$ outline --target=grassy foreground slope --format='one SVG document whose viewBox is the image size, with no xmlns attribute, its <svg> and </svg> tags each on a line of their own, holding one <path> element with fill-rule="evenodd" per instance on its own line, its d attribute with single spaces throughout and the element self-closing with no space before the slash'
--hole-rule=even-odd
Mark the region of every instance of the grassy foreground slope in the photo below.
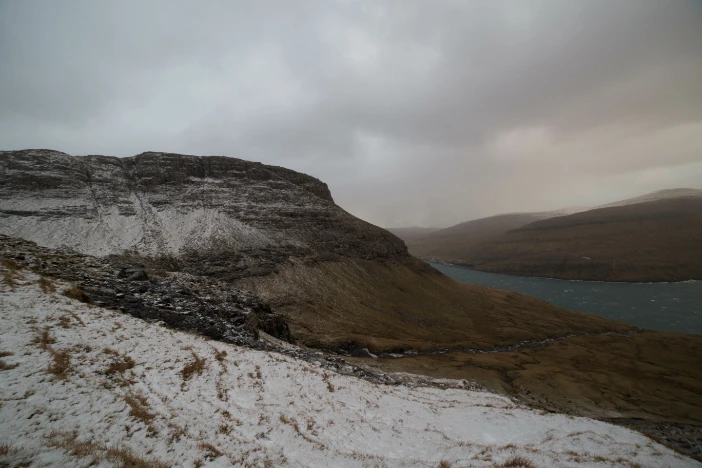
<svg viewBox="0 0 702 468">
<path fill-rule="evenodd" d="M 238 285 L 254 292 L 277 312 L 284 315 L 294 336 L 305 344 L 329 348 L 368 348 L 372 352 L 388 352 L 411 349 L 418 350 L 473 348 L 485 349 L 510 345 L 521 340 L 539 340 L 571 334 L 594 334 L 606 332 L 627 332 L 632 326 L 593 315 L 565 310 L 528 296 L 481 286 L 457 283 L 426 264 L 408 257 L 404 262 L 374 262 L 361 260 L 338 262 L 325 262 L 314 265 L 294 264 L 281 268 L 278 274 L 242 280 Z"/>
</svg>

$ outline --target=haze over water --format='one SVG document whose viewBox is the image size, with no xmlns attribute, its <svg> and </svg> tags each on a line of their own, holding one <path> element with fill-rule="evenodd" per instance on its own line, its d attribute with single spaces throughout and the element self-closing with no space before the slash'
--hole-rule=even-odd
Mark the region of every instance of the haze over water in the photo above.
<svg viewBox="0 0 702 468">
<path fill-rule="evenodd" d="M 702 334 L 702 281 L 692 281 L 673 283 L 617 283 L 576 281 L 531 277 L 526 277 L 489 273 L 432 263 L 433 267 L 457 281 L 488 286 L 517 292 L 530 295 L 567 309 L 596 314 L 604 317 L 623 321 L 645 329 L 696 334 Z"/>
</svg>

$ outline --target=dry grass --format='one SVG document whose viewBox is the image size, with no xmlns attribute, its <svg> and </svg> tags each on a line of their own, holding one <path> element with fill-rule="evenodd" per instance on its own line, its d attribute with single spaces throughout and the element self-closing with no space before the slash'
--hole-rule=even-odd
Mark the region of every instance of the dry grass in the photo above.
<svg viewBox="0 0 702 468">
<path fill-rule="evenodd" d="M 48 327 L 46 327 L 33 338 L 32 343 L 37 344 L 41 350 L 46 351 L 50 349 L 51 344 L 55 343 L 55 338 L 51 337 L 50 332 Z"/>
<path fill-rule="evenodd" d="M 56 292 L 56 289 L 53 283 L 47 278 L 43 276 L 41 276 L 38 282 L 39 286 L 44 293 L 50 294 Z"/>
<path fill-rule="evenodd" d="M 135 366 L 135 362 L 130 356 L 126 355 L 120 355 L 116 352 L 110 350 L 115 356 L 111 363 L 109 364 L 107 368 L 103 373 L 105 375 L 109 377 L 113 377 L 117 375 L 121 376 L 128 370 L 133 368 Z"/>
<path fill-rule="evenodd" d="M 17 283 L 15 281 L 11 272 L 7 270 L 3 270 L 3 282 L 10 287 L 10 289 L 14 291 L 14 289 Z"/>
<path fill-rule="evenodd" d="M 185 365 L 182 371 L 181 370 L 181 375 L 184 381 L 187 381 L 195 375 L 201 375 L 205 368 L 205 364 L 206 362 L 204 358 L 200 358 L 195 352 L 192 351 L 193 361 Z"/>
<path fill-rule="evenodd" d="M 493 468 L 537 468 L 533 462 L 527 458 L 523 456 L 513 456 L 506 461 L 500 464 L 493 465 Z"/>
<path fill-rule="evenodd" d="M 50 441 L 49 446 L 65 450 L 69 454 L 79 458 L 86 458 L 90 459 L 90 466 L 99 464 L 104 460 L 111 461 L 121 468 L 168 468 L 169 465 L 153 458 L 144 457 L 137 454 L 128 447 L 112 446 L 105 444 L 100 444 L 90 441 L 78 441 L 76 433 L 67 433 L 54 430 L 49 436 Z"/>
<path fill-rule="evenodd" d="M 66 315 L 59 317 L 59 324 L 62 328 L 66 328 L 67 329 L 71 327 L 72 322 L 70 317 Z"/>
<path fill-rule="evenodd" d="M 206 453 L 205 457 L 214 459 L 220 457 L 224 454 L 211 444 L 203 442 L 198 445 L 198 446 L 202 451 L 206 452 Z"/>
<path fill-rule="evenodd" d="M 154 459 L 140 456 L 130 449 L 126 447 L 112 447 L 107 450 L 106 457 L 108 460 L 116 462 L 125 468 L 168 468 L 169 465 Z"/>
<path fill-rule="evenodd" d="M 368 348 L 371 353 L 415 349 L 464 347 L 466 342 L 481 343 L 481 347 L 503 346 L 531 336 L 557 336 L 571 333 L 576 330 L 592 332 L 631 329 L 601 317 L 565 311 L 537 299 L 475 285 L 459 284 L 418 260 L 408 259 L 402 263 L 382 264 L 378 262 L 357 260 L 338 262 L 324 262 L 312 268 L 301 264 L 285 266 L 276 277 L 251 277 L 249 286 L 272 303 L 285 303 L 275 310 L 281 314 L 294 313 L 295 321 L 290 323 L 291 331 L 299 342 L 310 347 L 347 350 Z M 386 314 L 386 310 L 396 310 L 402 313 Z M 320 314 L 326 319 L 319 321 Z"/>
<path fill-rule="evenodd" d="M 4 456 L 11 455 L 19 451 L 10 444 L 5 442 L 6 443 L 0 443 L 0 456 Z"/>
<path fill-rule="evenodd" d="M 125 402 L 130 406 L 130 416 L 131 416 L 149 426 L 149 424 L 156 416 L 148 411 L 148 400 L 144 396 L 136 394 L 132 394 L 124 396 Z"/>
<path fill-rule="evenodd" d="M 54 375 L 55 378 L 64 380 L 68 380 L 68 375 L 71 371 L 71 366 L 70 355 L 67 350 L 59 351 L 48 348 L 52 355 L 53 362 L 47 367 L 47 372 Z"/>
<path fill-rule="evenodd" d="M 225 361 L 225 359 L 227 356 L 227 351 L 225 350 L 219 350 L 215 349 L 215 358 L 217 361 L 221 363 Z"/>
<path fill-rule="evenodd" d="M 2 261 L 2 265 L 6 268 L 11 271 L 16 272 L 20 269 L 21 269 L 20 265 L 16 263 L 13 259 L 7 258 L 3 258 Z"/>
<path fill-rule="evenodd" d="M 14 355 L 14 353 L 12 352 L 4 351 L 0 351 L 0 358 L 4 357 L 8 357 Z"/>
<path fill-rule="evenodd" d="M 453 465 L 449 462 L 445 460 L 442 460 L 438 465 L 438 467 L 436 468 L 451 468 L 452 466 Z"/>
<path fill-rule="evenodd" d="M 9 364 L 4 361 L 5 360 L 0 359 L 0 371 L 10 370 L 15 368 L 19 366 L 19 364 Z"/>
<path fill-rule="evenodd" d="M 90 297 L 81 289 L 77 285 L 73 285 L 62 292 L 63 295 L 72 299 L 78 300 L 78 301 L 90 304 L 92 302 Z"/>
<path fill-rule="evenodd" d="M 81 318 L 76 314 L 70 310 L 66 310 L 71 316 L 74 319 L 80 324 L 83 326 L 85 325 L 85 324 Z"/>
</svg>

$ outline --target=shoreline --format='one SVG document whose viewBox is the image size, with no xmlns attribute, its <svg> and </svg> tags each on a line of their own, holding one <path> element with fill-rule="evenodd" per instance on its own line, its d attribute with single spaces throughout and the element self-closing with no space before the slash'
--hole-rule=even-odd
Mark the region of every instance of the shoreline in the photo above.
<svg viewBox="0 0 702 468">
<path fill-rule="evenodd" d="M 532 278 L 559 281 L 570 282 L 600 283 L 609 284 L 641 284 L 645 285 L 658 284 L 672 284 L 695 283 L 702 283 L 702 280 L 697 280 L 693 279 L 677 281 L 614 281 L 592 280 L 569 279 L 544 276 L 520 275 L 509 273 L 505 273 L 486 271 L 480 270 L 463 265 L 443 260 L 425 258 L 418 256 L 413 256 L 416 258 L 431 265 L 436 264 L 444 266 L 453 267 L 490 275 L 500 275 L 521 278 Z"/>
</svg>

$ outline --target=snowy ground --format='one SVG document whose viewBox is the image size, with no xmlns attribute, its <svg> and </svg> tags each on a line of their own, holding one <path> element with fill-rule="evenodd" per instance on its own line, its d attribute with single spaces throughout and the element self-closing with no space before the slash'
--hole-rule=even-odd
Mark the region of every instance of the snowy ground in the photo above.
<svg viewBox="0 0 702 468">
<path fill-rule="evenodd" d="M 43 292 L 35 275 L 26 272 L 10 273 L 5 268 L 0 274 L 0 462 L 1 466 L 88 466 L 332 466 L 336 467 L 409 466 L 496 467 L 519 455 L 531 460 L 534 466 L 626 466 L 665 467 L 702 466 L 632 431 L 588 419 L 541 413 L 521 407 L 500 395 L 459 390 L 376 385 L 351 377 L 327 373 L 313 365 L 276 354 L 250 350 L 163 328 L 122 314 L 77 302 L 60 294 L 68 285 L 56 283 L 57 293 Z M 8 274 L 15 283 L 14 292 L 6 282 Z M 149 462 L 139 465 L 139 456 Z"/>
</svg>

